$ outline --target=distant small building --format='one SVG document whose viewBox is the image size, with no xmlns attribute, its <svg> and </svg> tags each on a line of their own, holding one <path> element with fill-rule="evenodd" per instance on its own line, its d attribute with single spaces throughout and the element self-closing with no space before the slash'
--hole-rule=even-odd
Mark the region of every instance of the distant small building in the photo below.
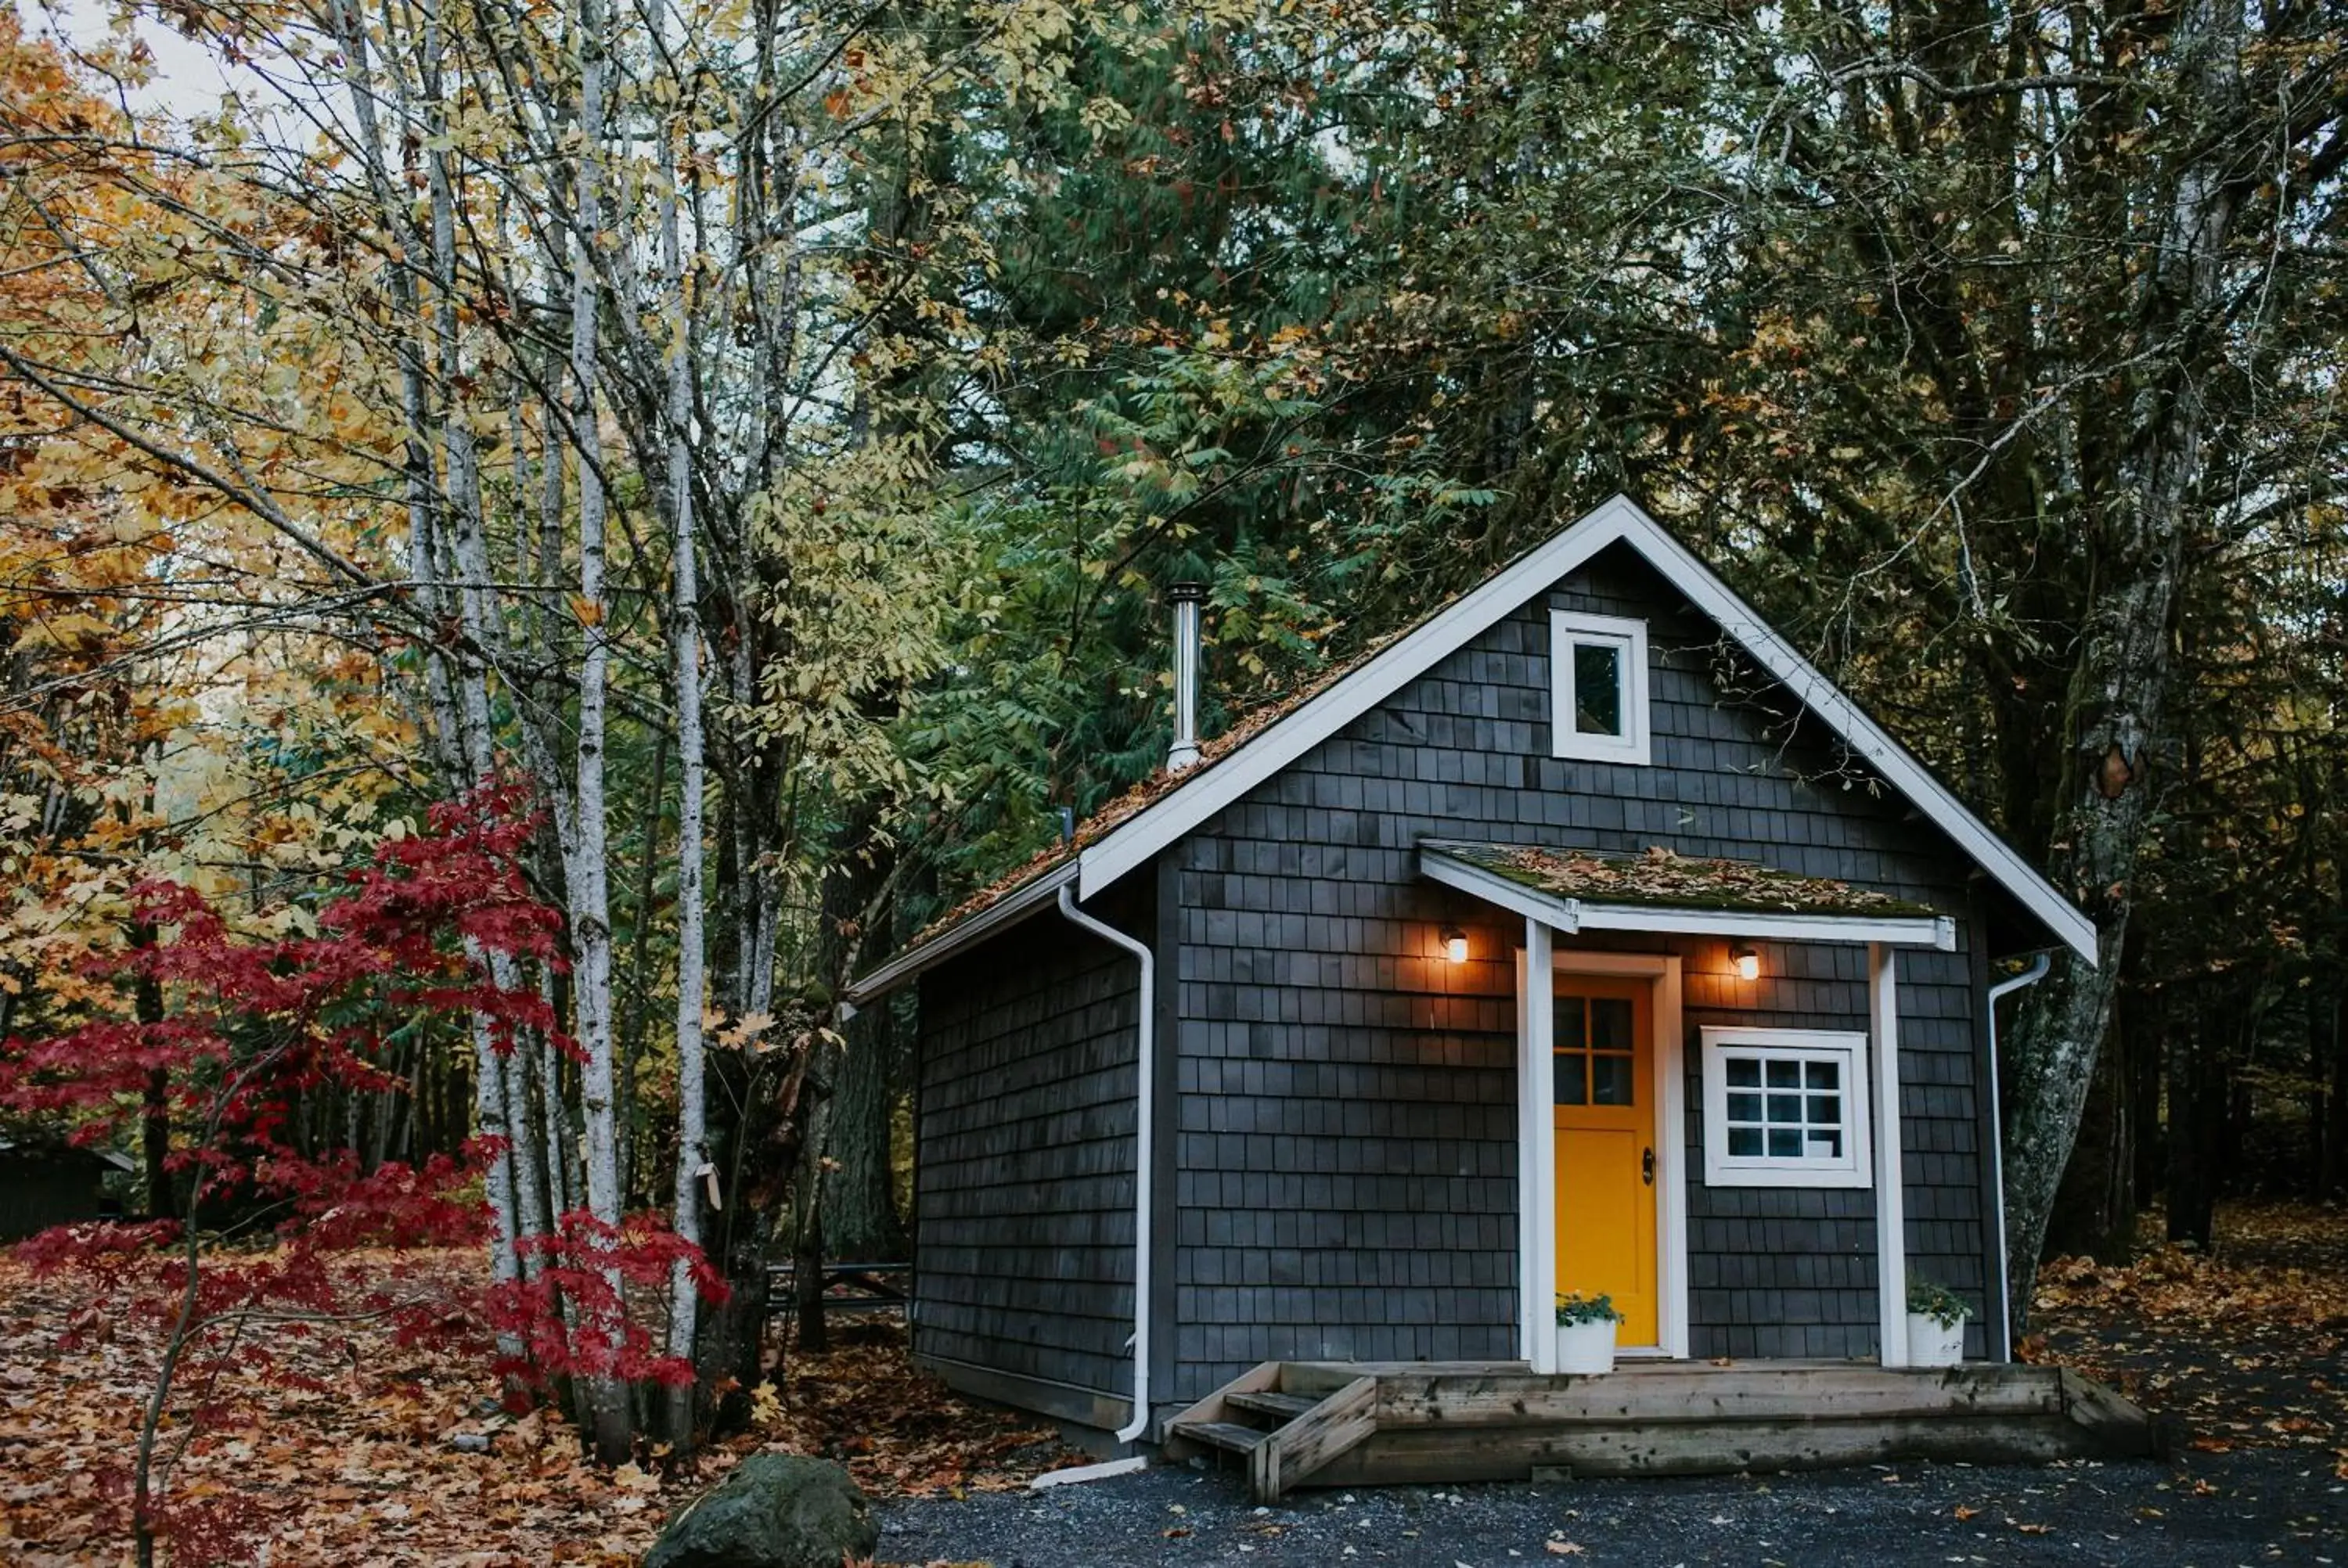
<svg viewBox="0 0 2348 1568">
<path fill-rule="evenodd" d="M 135 1171 L 135 1162 L 116 1152 L 76 1146 L 61 1141 L 0 1137 L 0 1242 L 16 1242 L 55 1226 L 119 1216 L 121 1205 L 105 1193 L 105 1180 L 109 1174 Z"/>
</svg>

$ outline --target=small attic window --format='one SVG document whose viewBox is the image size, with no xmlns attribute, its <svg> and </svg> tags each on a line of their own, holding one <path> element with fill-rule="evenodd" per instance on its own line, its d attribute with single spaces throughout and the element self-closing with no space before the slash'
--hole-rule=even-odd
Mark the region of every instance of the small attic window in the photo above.
<svg viewBox="0 0 2348 1568">
<path fill-rule="evenodd" d="M 1643 620 L 1552 610 L 1552 752 L 1555 756 L 1645 764 L 1650 761 L 1647 703 L 1646 627 Z"/>
</svg>

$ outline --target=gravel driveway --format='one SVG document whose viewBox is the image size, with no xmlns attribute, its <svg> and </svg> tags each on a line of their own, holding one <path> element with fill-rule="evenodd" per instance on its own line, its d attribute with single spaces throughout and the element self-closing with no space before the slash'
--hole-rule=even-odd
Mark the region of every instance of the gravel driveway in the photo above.
<svg viewBox="0 0 2348 1568">
<path fill-rule="evenodd" d="M 983 1564 L 991 1568 L 1136 1568 L 1210 1563 L 1296 1568 L 1354 1563 L 1426 1568 L 1488 1568 L 1542 1562 L 1665 1568 L 1707 1564 L 1792 1568 L 1885 1563 L 2110 1564 L 2146 1568 L 2216 1568 L 2270 1563 L 2348 1563 L 2348 1491 L 2328 1453 L 2271 1451 L 2195 1456 L 2189 1465 L 2084 1462 L 2037 1468 L 1903 1465 L 1794 1476 L 1635 1480 L 1306 1492 L 1275 1509 L 1251 1507 L 1234 1477 L 1174 1467 L 1055 1491 L 915 1501 L 885 1506 L 880 1563 Z"/>
</svg>

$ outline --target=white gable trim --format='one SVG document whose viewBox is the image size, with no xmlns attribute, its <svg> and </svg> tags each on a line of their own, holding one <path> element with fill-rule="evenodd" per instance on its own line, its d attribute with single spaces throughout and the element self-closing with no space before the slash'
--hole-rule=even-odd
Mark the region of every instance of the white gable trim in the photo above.
<svg viewBox="0 0 2348 1568">
<path fill-rule="evenodd" d="M 1363 665 L 1086 848 L 1078 858 L 1080 897 L 1088 899 L 1206 823 L 1554 582 L 1616 542 L 1627 543 L 1932 822 L 1993 879 L 2091 966 L 2098 960 L 2095 925 L 1975 815 L 1938 779 L 1771 629 L 1714 573 L 1628 497 L 1618 495 L 1431 618 Z"/>
<path fill-rule="evenodd" d="M 1091 897 L 1205 823 L 1455 651 L 1464 646 L 1540 590 L 1626 534 L 1643 514 L 1627 498 L 1618 496 L 1423 622 L 1374 658 L 1086 849 L 1081 856 L 1080 896 Z"/>
</svg>

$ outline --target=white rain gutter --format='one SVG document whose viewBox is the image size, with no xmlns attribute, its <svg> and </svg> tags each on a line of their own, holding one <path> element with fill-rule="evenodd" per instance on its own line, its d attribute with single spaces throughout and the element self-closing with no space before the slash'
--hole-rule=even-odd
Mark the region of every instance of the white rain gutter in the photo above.
<svg viewBox="0 0 2348 1568">
<path fill-rule="evenodd" d="M 1152 1206 L 1154 1039 L 1154 956 L 1148 945 L 1082 911 L 1076 903 L 1072 888 L 1064 883 L 1058 889 L 1058 908 L 1070 922 L 1132 953 L 1139 960 L 1138 1020 L 1137 1164 L 1135 1239 L 1132 1418 L 1115 1436 L 1119 1444 L 1134 1442 L 1149 1426 L 1148 1372 L 1150 1271 L 1149 1223 Z"/>
<path fill-rule="evenodd" d="M 2006 1342 L 2001 1348 L 2001 1361 L 2012 1361 L 2013 1320 L 2010 1288 L 2002 1116 L 2001 1075 L 1998 1042 L 1996 1003 L 2002 997 L 2036 983 L 2047 974 L 2052 964 L 2047 951 L 2035 953 L 2029 969 L 1991 987 L 1987 993 L 1990 1066 L 1992 1070 L 1988 1086 L 1993 1121 L 1993 1165 L 1997 1231 L 1997 1276 Z"/>
</svg>

